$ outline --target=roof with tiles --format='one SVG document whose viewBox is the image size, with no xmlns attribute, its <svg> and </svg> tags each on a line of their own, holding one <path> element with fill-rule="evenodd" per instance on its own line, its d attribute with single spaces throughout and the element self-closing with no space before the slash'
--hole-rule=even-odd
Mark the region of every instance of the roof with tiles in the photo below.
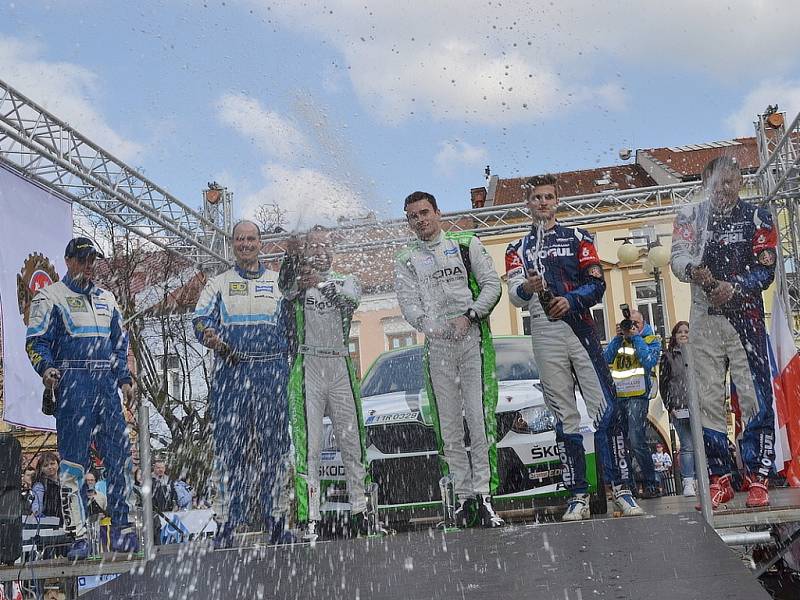
<svg viewBox="0 0 800 600">
<path fill-rule="evenodd" d="M 759 166 L 759 160 L 757 142 L 754 137 L 747 137 L 730 140 L 673 147 L 646 149 L 640 151 L 672 175 L 683 181 L 699 180 L 703 169 L 711 160 L 720 156 L 728 156 L 735 159 L 744 173 L 755 172 Z"/>
<path fill-rule="evenodd" d="M 566 197 L 612 191 L 626 190 L 657 185 L 642 167 L 636 164 L 620 165 L 584 170 L 556 173 L 558 180 L 559 196 Z M 522 186 L 530 177 L 499 179 L 494 199 L 494 206 L 524 202 L 524 192 Z"/>
</svg>

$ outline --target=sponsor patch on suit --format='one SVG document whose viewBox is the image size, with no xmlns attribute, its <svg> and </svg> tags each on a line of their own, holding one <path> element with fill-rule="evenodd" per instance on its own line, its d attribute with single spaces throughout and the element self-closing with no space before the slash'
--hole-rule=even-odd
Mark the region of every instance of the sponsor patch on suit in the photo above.
<svg viewBox="0 0 800 600">
<path fill-rule="evenodd" d="M 255 284 L 255 294 L 265 293 L 274 294 L 274 286 L 271 284 Z"/>
<path fill-rule="evenodd" d="M 77 297 L 70 297 L 66 297 L 66 301 L 70 311 L 75 312 L 88 312 L 87 306 L 85 298 L 79 296 Z"/>
<path fill-rule="evenodd" d="M 248 282 L 229 282 L 229 296 L 248 296 Z"/>
</svg>

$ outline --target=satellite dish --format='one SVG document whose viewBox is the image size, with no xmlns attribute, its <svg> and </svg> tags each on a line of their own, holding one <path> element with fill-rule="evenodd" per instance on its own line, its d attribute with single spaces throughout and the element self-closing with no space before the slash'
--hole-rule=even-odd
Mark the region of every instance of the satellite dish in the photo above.
<svg viewBox="0 0 800 600">
<path fill-rule="evenodd" d="M 632 150 L 628 148 L 623 148 L 619 150 L 619 156 L 622 161 L 627 160 L 631 158 L 632 154 Z"/>
</svg>

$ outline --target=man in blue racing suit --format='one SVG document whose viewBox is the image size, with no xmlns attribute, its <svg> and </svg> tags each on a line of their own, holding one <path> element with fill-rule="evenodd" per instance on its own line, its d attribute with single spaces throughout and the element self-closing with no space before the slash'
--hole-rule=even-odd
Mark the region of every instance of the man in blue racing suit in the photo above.
<svg viewBox="0 0 800 600">
<path fill-rule="evenodd" d="M 704 440 L 711 481 L 711 502 L 715 509 L 733 499 L 727 436 L 727 411 L 725 405 L 725 375 L 728 370 L 737 391 L 742 415 L 746 423 L 740 446 L 749 490 L 746 505 L 751 508 L 769 505 L 767 479 L 773 468 L 775 435 L 772 388 L 762 293 L 773 281 L 777 254 L 777 233 L 769 212 L 739 199 L 742 178 L 737 164 L 727 156 L 710 161 L 703 171 L 703 183 L 709 197 L 701 203 L 686 207 L 675 218 L 672 249 L 672 271 L 680 280 L 691 283 L 690 341 L 693 369 L 702 416 Z"/>
<path fill-rule="evenodd" d="M 601 300 L 605 290 L 603 271 L 591 235 L 583 230 L 564 227 L 556 222 L 557 181 L 553 174 L 531 178 L 527 183 L 527 204 L 533 218 L 534 228 L 530 234 L 508 246 L 506 254 L 507 281 L 510 301 L 516 306 L 529 308 L 532 344 L 546 403 L 556 418 L 556 438 L 563 467 L 562 481 L 572 495 L 562 520 L 569 521 L 590 518 L 588 486 L 580 414 L 577 407 L 573 374 L 576 378 L 595 430 L 594 441 L 606 482 L 612 485 L 614 505 L 625 517 L 644 514 L 628 489 L 629 471 L 621 420 L 613 382 L 595 331 L 590 308 Z"/>
<path fill-rule="evenodd" d="M 139 542 L 129 520 L 129 511 L 134 507 L 130 445 L 118 390 L 122 392 L 126 403 L 133 404 L 135 396 L 127 363 L 128 341 L 122 326 L 122 318 L 113 293 L 93 285 L 94 259 L 102 256 L 89 238 L 78 237 L 70 241 L 64 251 L 68 272 L 62 280 L 40 290 L 32 300 L 26 346 L 30 361 L 46 387 L 53 390 L 59 453 L 61 457 L 59 476 L 65 529 L 76 538 L 66 556 L 71 560 L 84 559 L 90 554 L 86 534 L 86 498 L 82 498 L 85 471 L 89 464 L 89 445 L 94 440 L 107 468 L 107 497 L 112 526 L 111 549 L 117 552 L 136 552 Z"/>
<path fill-rule="evenodd" d="M 250 498 L 259 498 L 266 530 L 272 541 L 281 541 L 286 536 L 284 519 L 274 517 L 276 499 L 274 489 L 289 448 L 286 389 L 288 375 L 287 332 L 284 302 L 278 287 L 278 273 L 265 268 L 258 259 L 262 245 L 257 224 L 243 220 L 233 228 L 233 250 L 237 261 L 234 267 L 209 280 L 199 297 L 193 321 L 197 339 L 216 354 L 210 398 L 214 443 L 214 475 L 217 485 L 216 517 L 221 524 L 214 542 L 217 548 L 231 547 L 236 527 L 252 520 L 245 514 Z"/>
</svg>

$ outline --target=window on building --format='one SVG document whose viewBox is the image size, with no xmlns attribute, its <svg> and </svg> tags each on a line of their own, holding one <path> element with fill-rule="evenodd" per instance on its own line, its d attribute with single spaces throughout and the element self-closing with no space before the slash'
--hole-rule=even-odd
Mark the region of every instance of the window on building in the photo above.
<svg viewBox="0 0 800 600">
<path fill-rule="evenodd" d="M 382 319 L 382 324 L 385 342 L 385 350 L 391 350 L 414 345 L 417 343 L 416 334 L 413 328 L 401 317 L 389 317 Z"/>
<path fill-rule="evenodd" d="M 602 342 L 607 341 L 606 312 L 604 305 L 601 303 L 594 306 L 590 309 L 593 318 L 598 339 Z M 522 327 L 524 335 L 531 335 L 531 330 L 530 323 L 531 321 L 529 312 L 527 309 L 522 311 Z"/>
<path fill-rule="evenodd" d="M 657 302 L 658 295 L 655 281 L 649 281 L 634 284 L 636 303 L 636 307 L 643 315 L 645 322 L 649 323 L 657 333 L 669 331 L 665 316 L 665 312 L 662 305 Z"/>
<path fill-rule="evenodd" d="M 630 236 L 642 237 L 647 239 L 634 239 L 630 241 L 635 245 L 641 247 L 647 247 L 649 241 L 657 240 L 656 235 L 655 226 L 649 225 L 644 227 L 632 229 L 630 231 Z"/>
<path fill-rule="evenodd" d="M 605 307 L 601 302 L 590 309 L 593 319 L 596 333 L 600 342 L 606 342 L 607 340 L 606 312 Z"/>
<path fill-rule="evenodd" d="M 360 350 L 359 339 L 355 337 L 351 337 L 348 341 L 348 351 L 352 361 L 354 369 L 356 373 L 357 377 L 361 378 L 360 354 Z"/>
<path fill-rule="evenodd" d="M 416 344 L 416 335 L 412 332 L 407 332 L 401 333 L 386 334 L 386 338 L 388 349 L 395 349 L 410 346 Z"/>
<path fill-rule="evenodd" d="M 523 335 L 531 335 L 531 328 L 530 326 L 531 320 L 529 311 L 526 309 L 522 309 L 522 317 Z"/>
<path fill-rule="evenodd" d="M 180 398 L 182 395 L 183 373 L 179 355 L 171 354 L 164 357 L 166 372 L 166 390 L 169 395 L 175 398 Z"/>
</svg>

